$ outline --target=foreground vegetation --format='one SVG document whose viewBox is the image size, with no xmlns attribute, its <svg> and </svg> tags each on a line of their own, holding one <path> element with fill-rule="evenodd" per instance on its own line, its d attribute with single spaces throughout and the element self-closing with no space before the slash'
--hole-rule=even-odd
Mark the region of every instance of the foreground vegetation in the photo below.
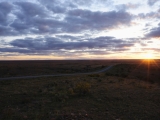
<svg viewBox="0 0 160 120">
<path fill-rule="evenodd" d="M 120 61 L 0 61 L 0 78 L 6 77 L 10 77 L 30 75 L 58 74 L 61 73 L 70 73 L 85 72 L 96 71 L 110 65 L 117 64 L 111 69 L 103 73 L 99 74 L 81 75 L 74 76 L 52 77 L 46 77 L 30 79 L 8 80 L 0 81 L 0 120 L 73 120 L 107 120 L 159 120 L 160 118 L 160 69 L 159 67 L 160 61 L 157 62 L 157 64 L 148 64 L 141 62 L 137 60 L 124 60 Z"/>
<path fill-rule="evenodd" d="M 73 76 L 64 77 L 42 78 L 32 79 L 0 81 L 0 119 L 3 120 L 29 120 L 69 120 L 73 119 L 80 120 L 102 120 L 106 119 L 113 120 L 117 119 L 126 120 L 130 119 L 131 120 L 139 119 L 144 120 L 158 120 L 160 117 L 160 90 L 158 85 L 136 80 L 134 79 L 129 79 L 120 77 L 108 76 L 105 74 L 101 74 L 97 75 Z"/>
</svg>

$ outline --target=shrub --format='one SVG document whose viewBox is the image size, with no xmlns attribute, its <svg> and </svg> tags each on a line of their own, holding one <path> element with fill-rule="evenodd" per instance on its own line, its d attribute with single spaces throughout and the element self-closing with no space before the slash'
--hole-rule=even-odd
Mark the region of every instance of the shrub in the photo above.
<svg viewBox="0 0 160 120">
<path fill-rule="evenodd" d="M 89 93 L 91 85 L 89 83 L 85 82 L 81 82 L 77 84 L 74 89 L 74 92 L 79 95 L 84 95 L 88 93 Z"/>
<path fill-rule="evenodd" d="M 74 93 L 73 89 L 71 88 L 68 89 L 68 94 L 71 95 L 75 94 Z"/>
</svg>

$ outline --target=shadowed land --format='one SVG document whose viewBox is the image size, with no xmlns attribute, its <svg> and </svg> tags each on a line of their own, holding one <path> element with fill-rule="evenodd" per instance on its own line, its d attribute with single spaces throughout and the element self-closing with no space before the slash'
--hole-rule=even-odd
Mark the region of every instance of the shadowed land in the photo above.
<svg viewBox="0 0 160 120">
<path fill-rule="evenodd" d="M 68 70 L 68 72 L 72 73 L 82 70 L 78 67 L 81 67 L 84 71 L 89 64 L 91 68 L 90 70 L 101 70 L 99 69 L 113 64 L 118 63 L 118 64 L 108 71 L 99 74 L 81 75 L 74 76 L 48 77 L 28 79 L 14 80 L 0 81 L 0 119 L 12 120 L 17 119 L 22 120 L 26 119 L 39 120 L 68 120 L 72 119 L 79 120 L 93 120 L 106 119 L 113 120 L 117 119 L 128 120 L 142 119 L 158 120 L 160 117 L 160 91 L 160 87 L 157 80 L 153 82 L 148 80 L 155 80 L 150 74 L 149 79 L 147 73 L 152 74 L 152 69 L 157 77 L 159 69 L 158 67 L 159 63 L 157 60 L 157 65 L 151 63 L 148 71 L 148 66 L 143 61 L 133 60 L 129 61 L 122 60 L 120 61 L 90 61 L 92 62 L 84 61 L 58 61 L 55 63 L 51 60 L 48 64 L 48 61 L 28 62 L 28 66 L 23 64 L 12 64 L 7 64 L 13 67 L 10 67 L 15 69 L 14 65 L 20 67 L 20 65 L 29 67 L 27 69 L 33 69 L 33 73 L 29 72 L 32 74 L 38 73 L 38 70 L 44 68 L 53 62 L 53 70 L 55 65 L 57 70 L 64 68 L 65 71 Z M 76 66 L 78 71 L 70 71 L 69 65 L 76 70 Z M 146 78 L 141 78 L 138 74 L 147 76 Z M 36 68 L 36 62 L 40 66 Z M 58 63 L 60 68 L 58 68 L 57 64 Z M 28 61 L 21 61 L 22 63 Z"/>
</svg>

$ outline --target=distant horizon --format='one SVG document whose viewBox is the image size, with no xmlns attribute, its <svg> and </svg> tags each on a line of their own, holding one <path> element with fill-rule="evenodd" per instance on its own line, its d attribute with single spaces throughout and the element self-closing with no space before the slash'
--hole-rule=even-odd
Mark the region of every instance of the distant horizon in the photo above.
<svg viewBox="0 0 160 120">
<path fill-rule="evenodd" d="M 86 61 L 84 60 L 89 61 L 90 61 L 94 60 L 92 61 L 96 60 L 94 61 L 98 60 L 96 61 L 100 60 L 99 61 L 103 60 L 101 61 L 110 60 L 108 61 L 113 60 L 160 60 L 160 59 L 47 59 L 49 60 L 45 59 L 35 60 L 27 59 L 29 60 L 23 59 L 19 60 L 0 60 L 1 61 L 66 61 L 64 60 L 69 61 L 84 61 L 82 60 Z"/>
</svg>

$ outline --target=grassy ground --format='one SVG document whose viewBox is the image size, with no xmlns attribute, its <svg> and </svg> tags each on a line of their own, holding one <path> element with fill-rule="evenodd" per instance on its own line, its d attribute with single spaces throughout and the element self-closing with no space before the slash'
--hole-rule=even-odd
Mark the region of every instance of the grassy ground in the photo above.
<svg viewBox="0 0 160 120">
<path fill-rule="evenodd" d="M 87 72 L 96 71 L 101 69 L 111 64 L 111 61 L 107 61 L 101 60 L 102 61 L 95 60 L 91 61 L 87 60 L 68 60 L 46 61 L 40 60 L 42 61 L 0 61 L 0 78 L 7 77 L 25 76 L 42 75 L 58 74 L 67 73 L 72 73 Z"/>
<path fill-rule="evenodd" d="M 157 64 L 153 63 L 152 62 L 148 64 L 148 63 L 143 62 L 141 63 L 132 64 L 128 64 L 122 63 L 124 64 L 119 64 L 115 65 L 112 69 L 106 72 L 106 75 L 115 76 L 126 78 L 132 78 L 136 79 L 141 80 L 152 83 L 158 83 L 160 86 L 160 64 L 158 61 Z"/>
<path fill-rule="evenodd" d="M 0 119 L 3 120 L 53 120 L 73 120 L 71 119 L 80 120 L 130 120 L 160 120 L 160 91 L 159 87 L 156 83 L 152 84 L 144 81 L 140 81 L 137 79 L 132 79 L 107 75 L 105 74 L 93 75 L 88 75 L 60 77 L 42 78 L 32 79 L 14 80 L 0 81 Z"/>
</svg>

